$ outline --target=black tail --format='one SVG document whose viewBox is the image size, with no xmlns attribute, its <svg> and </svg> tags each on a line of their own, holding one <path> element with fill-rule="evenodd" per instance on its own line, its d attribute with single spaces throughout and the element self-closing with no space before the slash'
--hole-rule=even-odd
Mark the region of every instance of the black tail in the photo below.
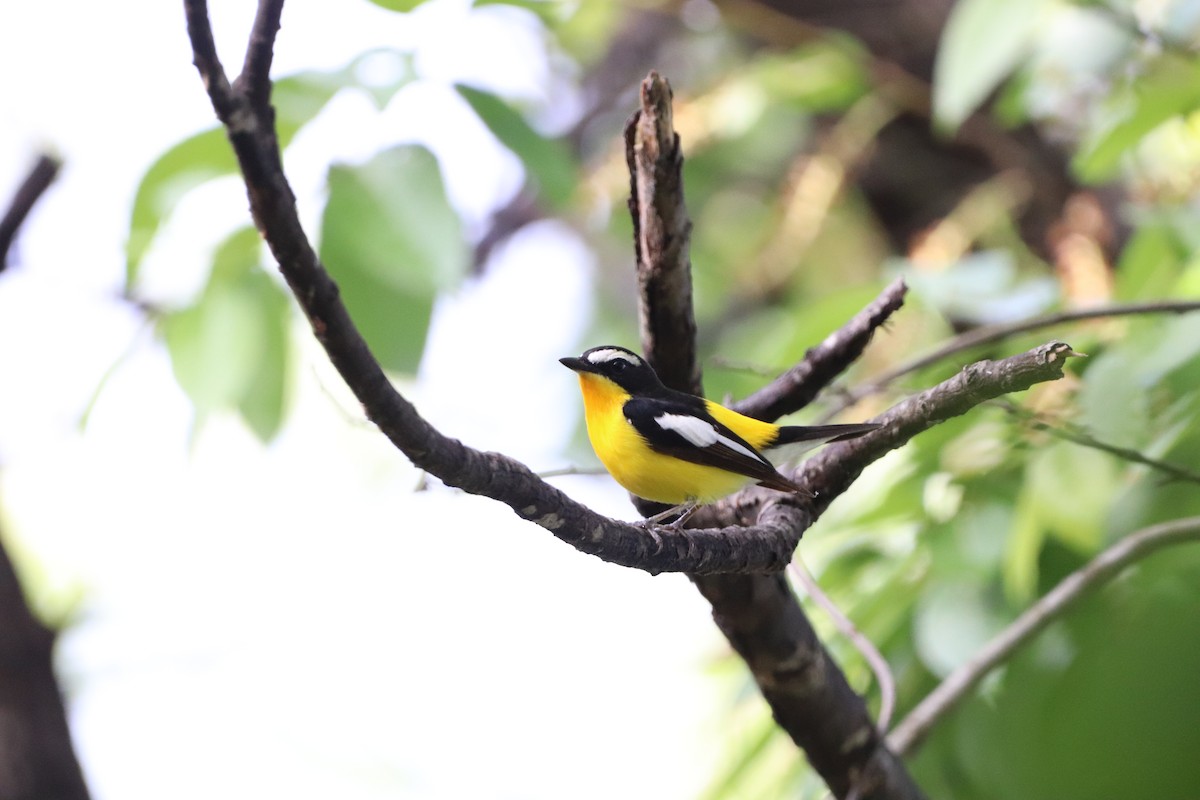
<svg viewBox="0 0 1200 800">
<path fill-rule="evenodd" d="M 856 438 L 879 428 L 878 424 L 862 423 L 860 424 L 839 424 L 815 426 L 784 426 L 779 429 L 778 438 L 768 446 L 774 447 L 801 442 L 818 442 L 837 441 Z"/>
</svg>

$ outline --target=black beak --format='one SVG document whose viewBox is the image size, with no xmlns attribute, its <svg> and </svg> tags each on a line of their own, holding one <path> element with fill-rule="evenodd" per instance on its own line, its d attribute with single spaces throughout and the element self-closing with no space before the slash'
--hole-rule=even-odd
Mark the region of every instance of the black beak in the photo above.
<svg viewBox="0 0 1200 800">
<path fill-rule="evenodd" d="M 594 371 L 593 366 L 587 360 L 577 357 L 564 357 L 559 359 L 560 363 L 572 370 L 576 372 L 590 372 Z"/>
</svg>

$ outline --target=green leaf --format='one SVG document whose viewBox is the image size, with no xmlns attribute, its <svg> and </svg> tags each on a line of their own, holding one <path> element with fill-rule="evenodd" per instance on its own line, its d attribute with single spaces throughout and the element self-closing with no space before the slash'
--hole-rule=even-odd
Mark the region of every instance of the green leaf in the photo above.
<svg viewBox="0 0 1200 800">
<path fill-rule="evenodd" d="M 959 798 L 1020 798 L 1024 800 L 1061 800 L 1065 798 L 1188 798 L 1200 777 L 1195 692 L 1183 691 L 1200 669 L 1199 602 L 1195 588 L 1200 572 L 1197 547 L 1178 547 L 1145 560 L 1100 591 L 1088 595 L 1062 619 L 1014 654 L 987 699 L 976 697 L 941 723 L 929 743 L 952 738 L 958 744 L 951 763 L 938 765 L 954 776 L 954 791 L 947 795 Z"/>
<path fill-rule="evenodd" d="M 1184 59 L 1170 56 L 1158 59 L 1146 72 L 1127 82 L 1112 93 L 1103 117 L 1081 144 L 1072 162 L 1075 173 L 1084 181 L 1097 183 L 1107 181 L 1115 175 L 1123 158 L 1149 133 L 1163 122 L 1200 107 L 1200 65 Z"/>
<path fill-rule="evenodd" d="M 786 103 L 808 112 L 819 112 L 846 108 L 864 95 L 872 84 L 866 64 L 868 59 L 861 45 L 845 37 L 831 35 L 796 47 L 784 54 L 763 56 L 751 66 L 749 77 L 753 84 L 765 90 L 774 103 Z"/>
<path fill-rule="evenodd" d="M 139 185 L 132 209 L 129 234 L 126 246 L 126 289 L 130 291 L 136 282 L 138 269 L 156 233 L 183 197 L 193 189 L 215 178 L 234 173 L 236 166 L 236 159 L 223 129 L 214 128 L 193 136 L 174 146 L 156 160 L 147 171 Z"/>
<path fill-rule="evenodd" d="M 1039 526 L 1078 552 L 1086 554 L 1095 550 L 1103 533 L 1108 514 L 1108 506 L 1117 489 L 1115 472 L 1111 458 L 1094 450 L 1066 442 L 1053 442 L 1030 453 L 1026 477 L 1030 498 Z"/>
<path fill-rule="evenodd" d="M 545 137 L 535 131 L 522 116 L 506 102 L 494 94 L 464 85 L 458 84 L 455 88 L 499 141 L 520 159 L 529 177 L 537 184 L 541 197 L 554 209 L 563 207 L 573 194 L 577 180 L 576 165 L 568 149 L 562 141 Z"/>
<path fill-rule="evenodd" d="M 1045 542 L 1046 532 L 1038 521 L 1034 503 L 1030 495 L 1027 484 L 1017 499 L 1011 534 L 1008 539 L 1002 570 L 1003 584 L 1007 598 L 1016 603 L 1028 603 L 1034 595 L 1038 584 L 1039 566 L 1039 557 Z"/>
<path fill-rule="evenodd" d="M 262 339 L 259 312 L 253 299 L 236 284 L 213 284 L 206 290 L 197 304 L 164 317 L 162 327 L 175 376 L 193 403 L 200 418 L 218 409 L 234 407 L 245 393 L 261 360 Z"/>
<path fill-rule="evenodd" d="M 209 279 L 211 283 L 223 283 L 230 284 L 239 281 L 261 265 L 262 240 L 257 230 L 249 225 L 232 232 L 215 250 Z"/>
<path fill-rule="evenodd" d="M 288 383 L 291 369 L 290 327 L 292 311 L 290 297 L 281 286 L 263 271 L 257 270 L 248 276 L 245 289 L 253 299 L 261 316 L 261 342 L 259 363 L 237 404 L 238 409 L 249 427 L 264 442 L 270 441 L 280 430 L 285 415 Z"/>
<path fill-rule="evenodd" d="M 255 228 L 244 227 L 231 234 L 217 247 L 209 280 L 195 305 L 164 316 L 161 326 L 176 378 L 193 403 L 199 420 L 215 411 L 237 409 L 254 432 L 265 442 L 277 433 L 284 415 L 287 376 L 290 371 L 289 327 L 291 308 L 287 293 L 261 269 L 262 242 Z"/>
<path fill-rule="evenodd" d="M 950 132 L 956 129 L 1018 65 L 1028 52 L 1043 9 L 1050 0 L 964 0 L 954 5 L 941 40 L 934 71 L 933 102 L 934 119 L 940 129 Z"/>
<path fill-rule="evenodd" d="M 975 584 L 942 582 L 932 586 L 919 602 L 914 619 L 914 634 L 917 651 L 925 665 L 936 674 L 944 676 L 968 659 L 1002 627 L 1004 621 L 988 601 L 982 588 Z"/>
<path fill-rule="evenodd" d="M 171 148 L 153 163 L 141 180 L 135 197 L 126 249 L 126 291 L 132 290 L 137 281 L 140 265 L 156 234 L 185 195 L 206 182 L 236 172 L 236 160 L 223 128 L 215 127 L 190 137 Z M 280 148 L 286 147 L 301 128 L 315 117 L 336 93 L 344 88 L 356 87 L 368 91 L 380 107 L 414 75 L 407 55 L 388 51 L 371 51 L 355 59 L 345 67 L 329 71 L 308 71 L 278 80 L 273 85 L 272 96 Z M 377 58 L 383 52 L 404 60 L 393 80 L 380 84 L 365 82 L 360 78 L 361 67 L 366 59 Z"/>
<path fill-rule="evenodd" d="M 1125 301 L 1144 300 L 1166 296 L 1178 275 L 1187 255 L 1187 249 L 1169 225 L 1156 223 L 1142 225 L 1133 234 L 1121 253 L 1119 264 L 1115 270 L 1116 296 Z"/>
<path fill-rule="evenodd" d="M 379 361 L 390 370 L 413 371 L 419 362 L 436 292 L 454 286 L 465 271 L 467 253 L 458 216 L 448 202 L 436 160 L 425 148 L 404 146 L 385 151 L 360 166 L 334 166 L 329 173 L 329 197 L 322 220 L 320 255 L 338 284 L 349 311 Z"/>
</svg>

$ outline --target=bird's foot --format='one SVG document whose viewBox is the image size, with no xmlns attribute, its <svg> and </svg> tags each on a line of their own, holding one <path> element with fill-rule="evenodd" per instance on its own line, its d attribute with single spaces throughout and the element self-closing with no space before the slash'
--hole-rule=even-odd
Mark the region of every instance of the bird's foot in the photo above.
<svg viewBox="0 0 1200 800">
<path fill-rule="evenodd" d="M 635 523 L 639 527 L 649 530 L 653 527 L 659 527 L 674 531 L 681 529 L 684 524 L 700 505 L 693 500 L 673 507 Z M 663 524 L 672 517 L 676 517 L 671 522 Z"/>
</svg>

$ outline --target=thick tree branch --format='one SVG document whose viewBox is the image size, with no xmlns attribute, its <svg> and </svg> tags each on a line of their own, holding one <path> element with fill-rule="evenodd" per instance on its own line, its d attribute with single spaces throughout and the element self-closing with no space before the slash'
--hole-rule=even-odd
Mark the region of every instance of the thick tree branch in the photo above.
<svg viewBox="0 0 1200 800">
<path fill-rule="evenodd" d="M 35 204 L 48 188 L 56 177 L 61 167 L 61 163 L 53 157 L 43 154 L 37 160 L 24 180 L 15 192 L 8 208 L 0 220 L 0 272 L 7 268 L 10 248 L 20 228 Z"/>
<path fill-rule="evenodd" d="M 716 622 L 749 666 L 778 723 L 802 749 L 838 798 L 855 791 L 860 797 L 901 798 L 922 796 L 871 720 L 862 698 L 852 691 L 792 595 L 779 595 L 786 586 L 778 576 L 695 575 L 692 580 L 713 605 Z M 884 427 L 858 439 L 833 444 L 805 462 L 794 478 L 817 495 L 807 501 L 759 489 L 747 491 L 697 511 L 698 524 L 750 523 L 767 510 L 786 504 L 800 503 L 805 530 L 855 480 L 865 466 L 922 431 L 995 396 L 1024 389 L 1038 382 L 1058 378 L 1071 349 L 1063 343 L 1051 343 L 1002 361 L 973 363 L 953 378 L 903 402 L 876 419 Z"/>
<path fill-rule="evenodd" d="M 692 580 L 712 605 L 715 621 L 750 669 L 778 723 L 805 752 L 809 760 L 837 797 L 913 798 L 922 796 L 901 762 L 887 748 L 863 701 L 848 685 L 781 575 L 693 575 Z M 1054 343 L 1000 363 L 985 362 L 968 368 L 959 376 L 893 409 L 883 418 L 884 428 L 859 439 L 827 450 L 802 478 L 817 496 L 806 500 L 760 490 L 745 492 L 701 512 L 702 518 L 750 525 L 758 517 L 763 497 L 773 500 L 764 510 L 793 509 L 801 533 L 857 476 L 866 463 L 907 441 L 912 435 L 993 396 L 1058 377 L 1069 347 Z M 805 361 L 737 408 L 767 419 L 799 407 L 859 355 L 873 333 L 902 302 L 905 286 L 897 281 L 877 301 L 811 351 Z M 637 242 L 643 348 L 655 364 L 667 364 L 677 354 L 695 354 L 695 330 L 689 281 L 687 291 L 656 292 L 655 273 L 690 269 L 665 248 L 650 250 L 639 234 Z M 645 106 L 626 131 L 627 155 L 633 175 L 630 207 L 636 231 L 663 229 L 668 222 L 646 215 L 668 208 L 674 225 L 686 231 L 682 197 L 644 197 L 646 186 L 659 193 L 683 192 L 680 182 L 662 182 L 647 174 L 656 167 L 636 158 L 638 122 L 647 118 Z M 701 385 L 697 367 L 673 373 L 667 384 L 696 393 Z M 673 132 L 642 133 L 645 141 L 676 141 Z M 660 78 L 653 73 L 643 85 L 643 101 Z M 656 117 L 664 125 L 670 115 L 659 112 Z M 847 458 L 845 466 L 838 466 L 839 454 Z"/>
<path fill-rule="evenodd" d="M 853 793 L 878 798 L 918 798 L 922 795 L 900 762 L 888 751 L 861 698 L 851 688 L 821 642 L 782 575 L 691 575 L 693 582 L 711 604 L 715 622 L 750 669 L 776 719 L 839 798 Z M 665 155 L 669 167 L 680 164 L 678 138 L 670 127 L 669 94 L 659 76 L 653 72 L 642 85 L 643 107 L 626 128 L 626 149 L 631 175 L 630 210 L 634 220 L 643 349 L 668 386 L 700 394 L 701 380 L 695 354 L 695 330 L 689 264 L 668 246 L 647 246 L 643 231 L 689 230 L 680 180 L 661 180 L 662 162 L 641 157 L 670 141 L 672 151 Z M 835 373 L 853 360 L 851 353 L 860 350 L 886 313 L 864 334 L 832 335 L 820 358 L 830 369 L 813 370 L 813 374 Z M 786 508 L 797 537 L 816 519 L 809 500 L 779 494 L 779 500 L 763 511 L 773 515 Z M 786 405 L 803 381 L 784 379 L 772 406 Z M 689 273 L 685 282 L 679 272 Z"/>
<path fill-rule="evenodd" d="M 689 251 L 691 224 L 684 201 L 682 178 L 683 159 L 679 139 L 673 128 L 670 84 L 654 71 L 641 83 L 640 108 L 630 119 L 625 130 L 626 154 L 631 180 L 629 207 L 633 222 L 641 334 L 643 353 L 665 384 L 698 395 L 701 391 L 700 365 L 696 355 L 696 326 L 692 309 L 692 284 Z"/>
<path fill-rule="evenodd" d="M 87 800 L 89 793 L 73 750 L 66 714 L 53 669 L 52 656 L 55 635 L 34 616 L 27 604 L 16 573 L 5 549 L 0 546 L 0 721 L 0 796 L 14 800 Z"/>
<path fill-rule="evenodd" d="M 849 618 L 824 591 L 798 554 L 789 567 L 789 572 L 804 591 L 833 621 L 838 630 L 862 656 L 874 674 L 880 693 L 880 707 L 877 726 L 881 732 L 887 732 L 895 706 L 896 692 L 895 679 L 887 660 L 871 640 L 857 628 Z"/>
<path fill-rule="evenodd" d="M 951 674 L 913 710 L 888 736 L 888 742 L 897 753 L 908 753 L 920 744 L 935 724 L 956 708 L 992 670 L 1012 656 L 1015 651 L 1064 614 L 1081 598 L 1113 579 L 1126 568 L 1164 548 L 1184 543 L 1200 541 L 1200 517 L 1191 517 L 1144 528 L 1122 539 L 1102 552 L 1086 565 L 1064 579 Z"/>
<path fill-rule="evenodd" d="M 845 677 L 819 639 L 783 575 L 753 576 L 694 576 L 693 581 L 713 607 L 714 620 L 749 667 L 778 724 L 803 749 L 811 765 L 820 774 L 836 797 L 845 798 L 854 789 L 861 798 L 918 798 L 923 796 L 897 757 L 888 751 L 861 698 L 848 684 Z"/>
</svg>

